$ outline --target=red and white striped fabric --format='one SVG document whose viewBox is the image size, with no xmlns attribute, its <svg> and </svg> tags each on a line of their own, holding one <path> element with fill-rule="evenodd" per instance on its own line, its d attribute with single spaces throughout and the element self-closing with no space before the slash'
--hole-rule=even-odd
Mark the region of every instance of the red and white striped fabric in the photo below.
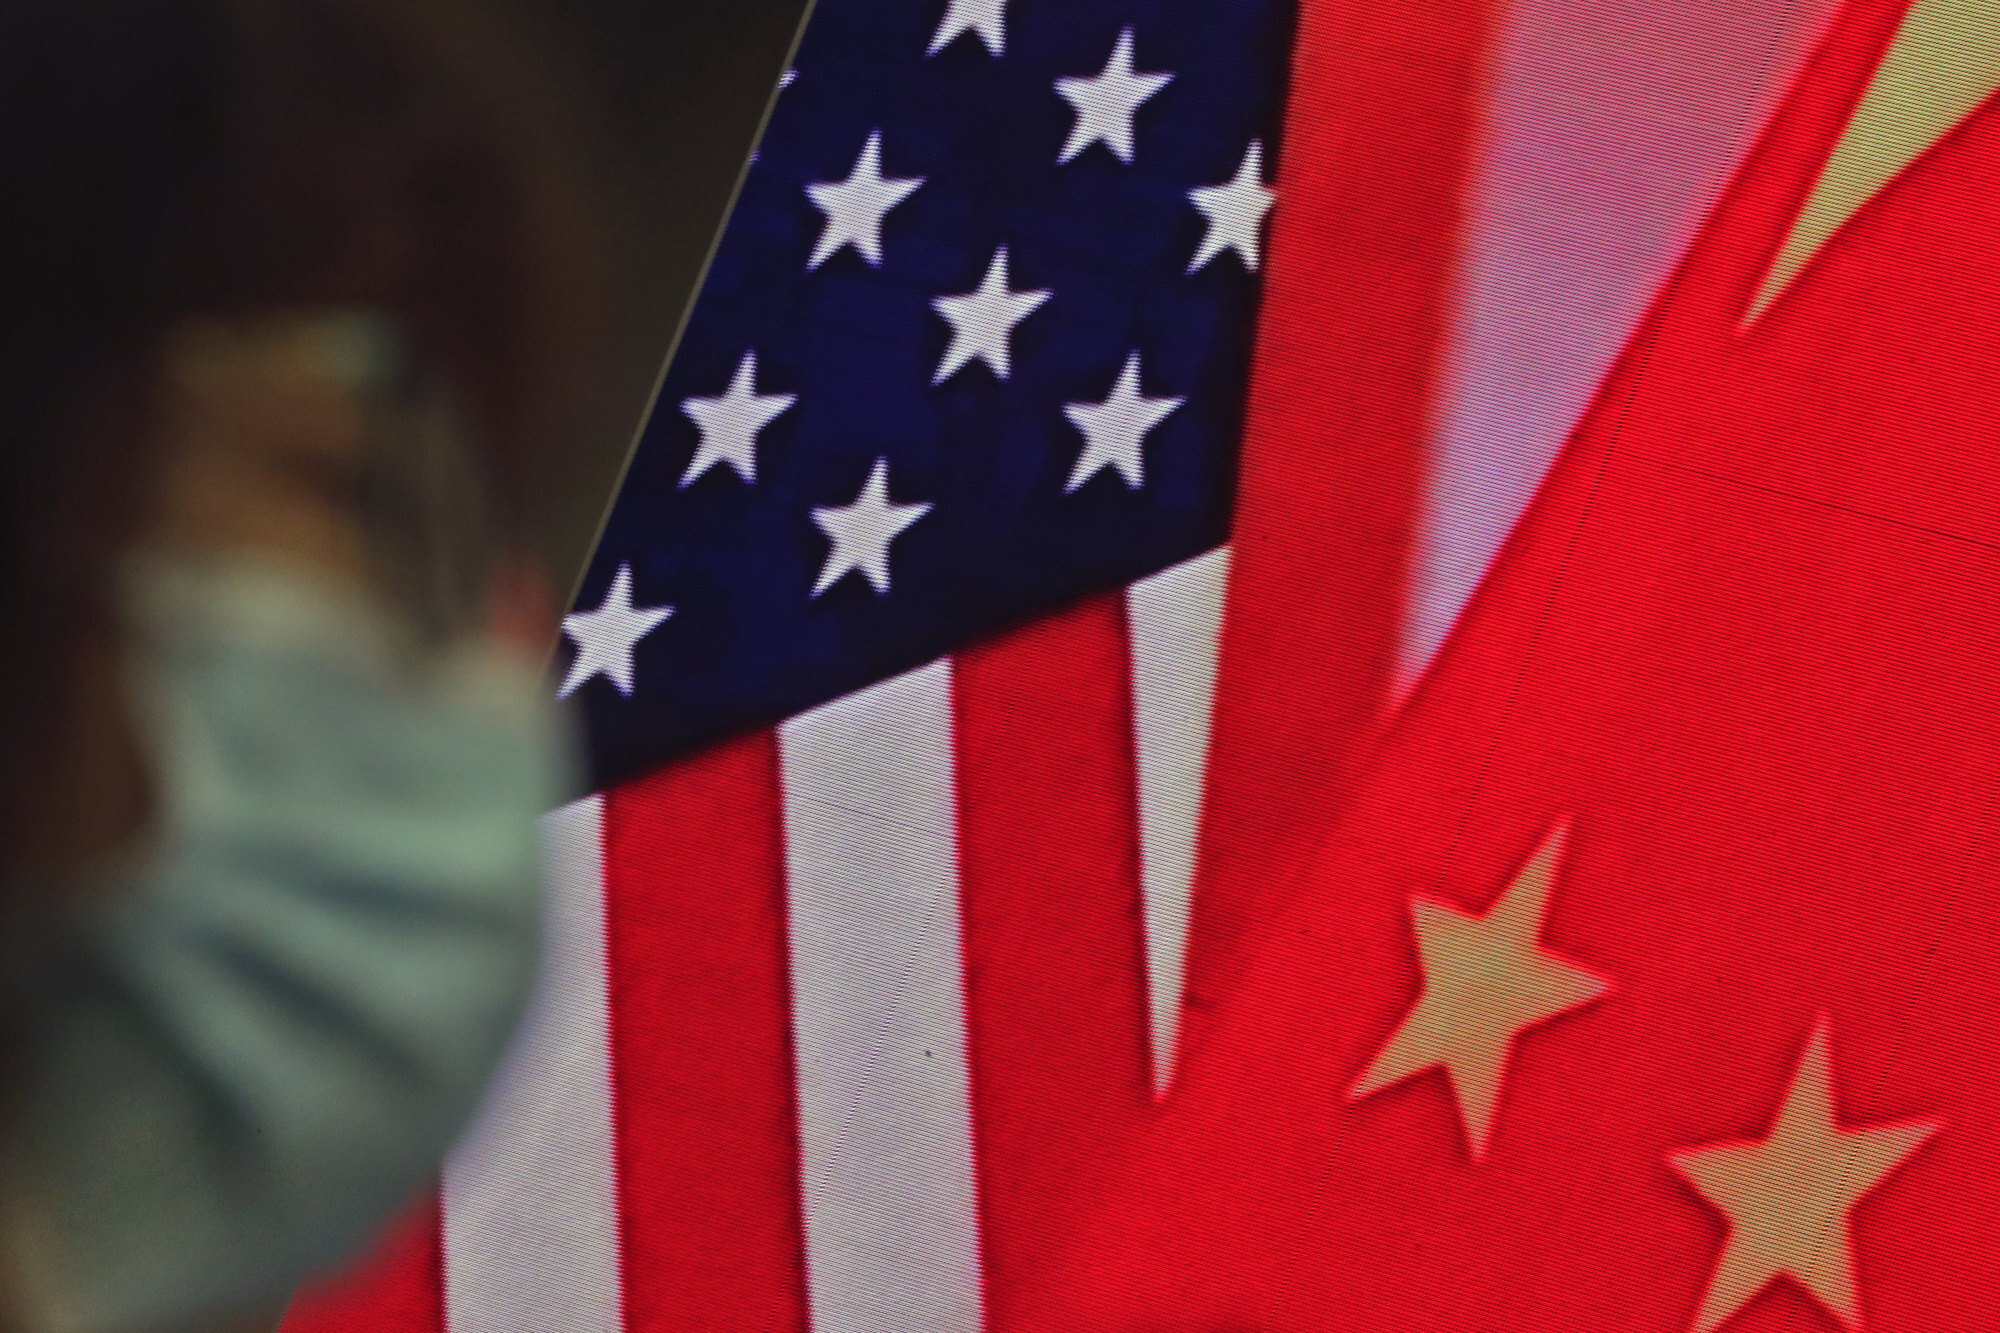
<svg viewBox="0 0 2000 1333">
<path fill-rule="evenodd" d="M 652 1330 L 962 1333 L 1010 1327 L 1010 1293 L 1060 1241 L 1069 1211 L 1146 1121 L 1181 1058 L 1199 1058 L 1199 1016 L 1227 993 L 1242 939 L 1282 893 L 1262 875 L 1278 847 L 1319 821 L 1399 684 L 1415 677 L 1825 12 L 1825 0 L 1521 0 L 1504 14 L 1423 0 L 1357 5 L 1303 5 L 1232 546 L 556 813 L 548 828 L 557 885 L 551 967 L 539 1008 L 484 1117 L 445 1167 L 442 1187 L 356 1275 L 299 1301 L 287 1333 L 612 1333 Z M 1333 410 L 1350 423 L 1338 452 L 1324 445 Z"/>
</svg>

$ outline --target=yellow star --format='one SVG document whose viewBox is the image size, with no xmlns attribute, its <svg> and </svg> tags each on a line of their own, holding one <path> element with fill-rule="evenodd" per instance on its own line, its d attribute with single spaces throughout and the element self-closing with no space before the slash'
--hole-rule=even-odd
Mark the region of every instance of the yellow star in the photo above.
<svg viewBox="0 0 2000 1333">
<path fill-rule="evenodd" d="M 1987 0 L 1914 0 L 1803 208 L 1761 282 L 1743 322 L 1755 323 L 1847 222 L 1913 162 L 1976 110 L 2000 85 L 2000 11 Z"/>
<path fill-rule="evenodd" d="M 1777 1278 L 1789 1276 L 1852 1330 L 1861 1327 L 1849 1212 L 1940 1128 L 1936 1122 L 1912 1122 L 1842 1131 L 1835 1123 L 1827 1026 L 1823 1016 L 1815 1027 L 1770 1134 L 1761 1142 L 1711 1145 L 1673 1155 L 1668 1160 L 1707 1201 L 1729 1219 L 1729 1238 L 1692 1329 L 1699 1333 L 1717 1329 Z"/>
<path fill-rule="evenodd" d="M 1550 833 L 1491 909 L 1478 917 L 1424 897 L 1412 897 L 1412 922 L 1423 970 L 1422 993 L 1402 1024 L 1348 1093 L 1352 1102 L 1436 1067 L 1443 1069 L 1451 1083 L 1471 1157 L 1482 1160 L 1488 1148 L 1506 1067 L 1517 1038 L 1526 1029 L 1593 1001 L 1611 990 L 1609 982 L 1542 948 L 1539 943 L 1553 880 L 1568 836 L 1561 824 Z"/>
</svg>

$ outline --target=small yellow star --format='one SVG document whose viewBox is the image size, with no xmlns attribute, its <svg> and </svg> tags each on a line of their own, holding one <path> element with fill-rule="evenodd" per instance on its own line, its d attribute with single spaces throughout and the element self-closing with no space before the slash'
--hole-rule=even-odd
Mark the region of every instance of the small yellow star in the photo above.
<svg viewBox="0 0 2000 1333">
<path fill-rule="evenodd" d="M 1938 1122 L 1912 1122 L 1841 1131 L 1835 1123 L 1827 1025 L 1823 1016 L 1816 1025 L 1770 1133 L 1762 1142 L 1711 1145 L 1672 1155 L 1668 1160 L 1707 1201 L 1729 1219 L 1730 1235 L 1693 1326 L 1695 1333 L 1712 1333 L 1777 1278 L 1789 1276 L 1852 1330 L 1862 1326 L 1849 1216 L 1852 1209 L 1940 1129 Z"/>
<path fill-rule="evenodd" d="M 1490 1145 L 1493 1122 L 1513 1044 L 1524 1030 L 1602 997 L 1612 989 L 1608 981 L 1542 948 L 1539 942 L 1557 866 L 1567 840 L 1567 826 L 1559 825 L 1550 833 L 1491 909 L 1478 917 L 1424 897 L 1412 897 L 1412 922 L 1423 970 L 1422 993 L 1404 1021 L 1347 1094 L 1353 1102 L 1433 1068 L 1442 1068 L 1451 1082 L 1470 1155 L 1481 1161 Z"/>
</svg>

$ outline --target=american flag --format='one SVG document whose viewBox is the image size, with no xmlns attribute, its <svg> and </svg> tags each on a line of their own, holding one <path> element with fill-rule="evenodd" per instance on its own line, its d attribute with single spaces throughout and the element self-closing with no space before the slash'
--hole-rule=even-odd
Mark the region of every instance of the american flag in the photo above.
<svg viewBox="0 0 2000 1333">
<path fill-rule="evenodd" d="M 716 1232 L 712 1216 L 626 1236 L 626 1265 L 680 1273 L 660 1308 L 716 1306 L 747 1327 L 816 1327 L 977 1329 L 986 1252 L 1046 1223 L 1062 1156 L 1008 1143 L 1047 1117 L 998 1108 L 1073 1070 L 1066 1102 L 1090 1147 L 1110 1150 L 1170 1069 L 1192 850 L 1188 798 L 1201 782 L 1231 501 L 1292 17 L 1274 0 L 1212 5 L 1085 3 L 1035 22 L 987 0 L 961 0 L 939 16 L 894 3 L 827 5 L 812 20 L 609 521 L 568 633 L 577 648 L 562 686 L 583 702 L 604 798 L 602 828 L 613 918 L 657 948 L 705 959 L 674 982 L 612 1002 L 612 1034 L 648 1064 L 708 1070 L 680 1107 L 627 1111 L 624 1186 L 801 1227 L 803 1271 L 789 1229 Z M 762 1085 L 722 1113 L 756 1126 L 754 1141 L 722 1140 L 760 1173 L 764 1194 L 687 1169 L 690 1145 L 719 1143 L 712 1126 L 668 1132 L 679 1115 L 714 1116 L 722 1065 L 756 1042 Z M 708 1037 L 637 1035 L 755 959 L 732 1020 Z M 663 907 L 687 892 L 711 899 L 703 910 Z M 1021 801 L 1069 807 L 1022 821 Z M 644 778 L 720 740 L 726 748 Z"/>
<path fill-rule="evenodd" d="M 1524 0 L 1502 22 L 1478 4 L 1143 0 L 820 0 L 658 394 L 567 630 L 559 687 L 587 719 L 597 794 L 553 816 L 553 958 L 539 1009 L 485 1116 L 446 1166 L 441 1197 L 359 1281 L 300 1305 L 289 1333 L 684 1329 L 960 1333 L 1009 1327 L 1009 1296 L 1040 1267 L 1075 1205 L 1146 1124 L 1277 892 L 1258 872 L 1339 795 L 1339 775 L 1447 626 L 1802 43 L 1811 18 L 1780 0 L 1715 9 L 1695 0 Z"/>
</svg>

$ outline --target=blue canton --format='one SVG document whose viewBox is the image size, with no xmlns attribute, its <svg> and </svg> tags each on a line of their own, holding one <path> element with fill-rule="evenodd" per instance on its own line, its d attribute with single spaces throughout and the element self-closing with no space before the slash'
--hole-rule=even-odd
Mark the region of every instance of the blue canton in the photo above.
<svg viewBox="0 0 2000 1333">
<path fill-rule="evenodd" d="M 1260 273 L 1240 246 L 1213 253 L 1218 239 L 1190 191 L 1272 173 L 1294 13 L 1285 0 L 820 0 L 738 199 L 571 616 L 568 692 L 585 707 L 597 783 L 607 786 L 711 741 L 777 721 L 1210 549 L 1227 539 Z M 1133 79 L 1128 163 L 1091 86 L 1057 81 L 1109 78 L 1123 50 Z M 949 302 L 992 287 L 1015 298 L 998 327 Z M 1109 417 L 1139 448 L 1090 454 L 1082 423 Z M 824 189 L 881 177 L 873 193 Z M 873 198 L 856 219 L 842 202 Z"/>
</svg>

